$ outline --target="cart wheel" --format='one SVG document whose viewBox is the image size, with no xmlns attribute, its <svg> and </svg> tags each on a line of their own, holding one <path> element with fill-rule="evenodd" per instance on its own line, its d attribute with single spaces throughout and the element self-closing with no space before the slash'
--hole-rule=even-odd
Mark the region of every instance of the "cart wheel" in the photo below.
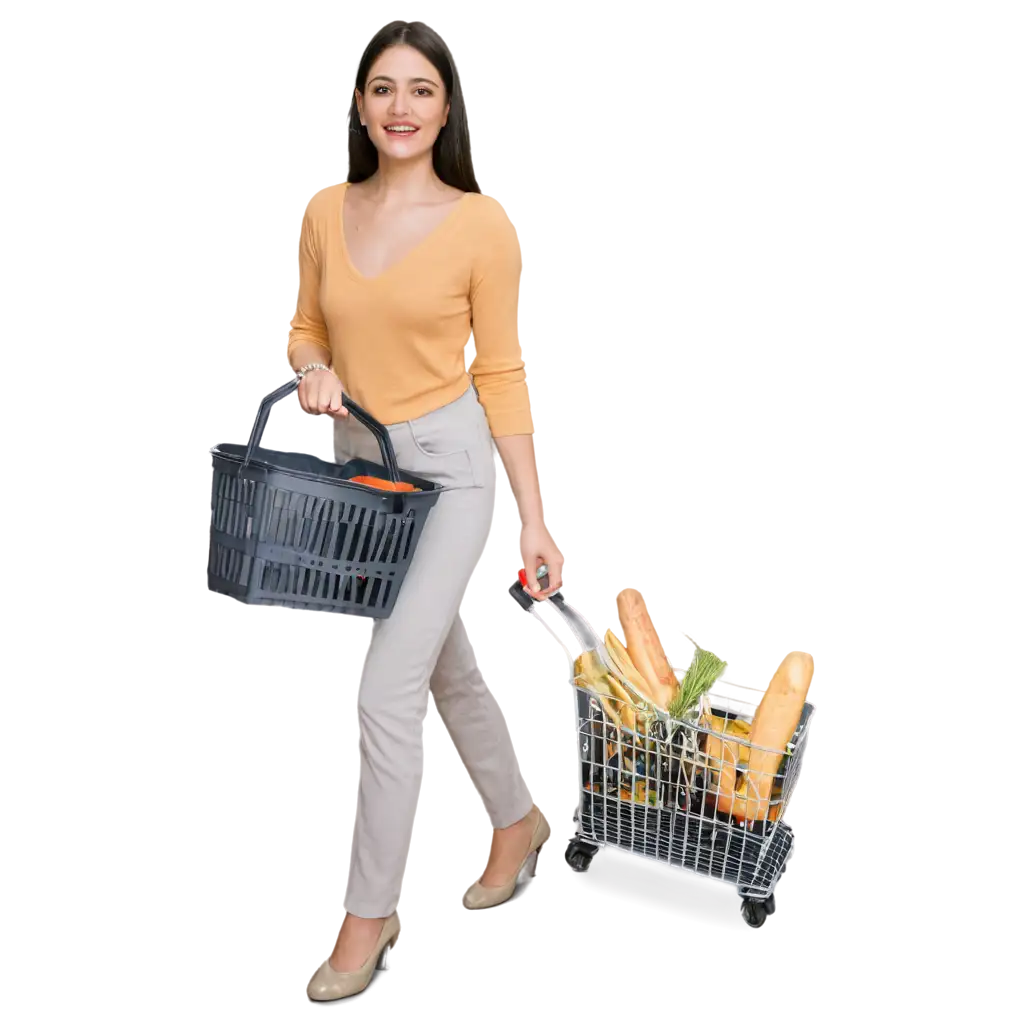
<svg viewBox="0 0 1024 1024">
<path fill-rule="evenodd" d="M 568 845 L 565 856 L 566 861 L 575 872 L 584 872 L 588 870 L 594 854 L 595 850 L 589 847 L 584 847 L 575 840 L 571 840 Z"/>
<path fill-rule="evenodd" d="M 767 915 L 771 915 L 774 914 L 776 907 L 774 893 L 772 893 L 764 903 L 764 907 Z"/>
<path fill-rule="evenodd" d="M 744 919 L 751 927 L 758 928 L 762 926 L 768 915 L 767 907 L 765 902 L 756 902 L 751 900 L 745 899 L 742 904 L 741 912 Z"/>
</svg>

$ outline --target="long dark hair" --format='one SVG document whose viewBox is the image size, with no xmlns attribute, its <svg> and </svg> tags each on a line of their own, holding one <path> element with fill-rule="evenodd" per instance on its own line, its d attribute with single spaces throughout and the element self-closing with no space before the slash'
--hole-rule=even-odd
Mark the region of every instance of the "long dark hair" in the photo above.
<svg viewBox="0 0 1024 1024">
<path fill-rule="evenodd" d="M 422 22 L 393 21 L 379 30 L 366 47 L 359 64 L 356 77 L 356 87 L 364 97 L 367 77 L 374 62 L 385 49 L 400 43 L 416 48 L 440 72 L 450 106 L 447 122 L 440 132 L 433 148 L 433 168 L 438 177 L 446 184 L 467 192 L 480 192 L 473 170 L 466 110 L 459 77 L 448 47 L 437 33 Z M 349 118 L 349 182 L 361 182 L 376 172 L 379 162 L 377 150 L 364 127 L 360 124 L 358 106 L 353 94 Z"/>
</svg>

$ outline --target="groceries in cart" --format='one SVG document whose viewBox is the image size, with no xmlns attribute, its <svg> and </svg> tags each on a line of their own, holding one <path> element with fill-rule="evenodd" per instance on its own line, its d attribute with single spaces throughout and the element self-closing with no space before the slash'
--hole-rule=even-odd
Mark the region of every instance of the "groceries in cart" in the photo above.
<svg viewBox="0 0 1024 1024">
<path fill-rule="evenodd" d="M 583 781 L 584 789 L 593 794 L 647 806 L 679 809 L 751 825 L 776 820 L 785 804 L 786 760 L 792 753 L 813 672 L 811 655 L 795 651 L 786 656 L 755 706 L 749 698 L 750 689 L 727 684 L 715 689 L 728 663 L 695 643 L 692 659 L 681 679 L 670 664 L 640 592 L 627 588 L 618 595 L 617 603 L 625 644 L 609 628 L 602 644 L 585 651 L 574 660 L 574 683 L 592 694 L 593 717 L 588 722 L 590 734 L 601 754 Z"/>
<path fill-rule="evenodd" d="M 792 855 L 795 833 L 782 817 L 799 774 L 814 707 L 805 700 L 814 668 L 810 655 L 794 651 L 785 657 L 766 689 L 738 685 L 724 679 L 725 660 L 695 644 L 691 662 L 684 673 L 670 665 L 640 593 L 623 589 L 617 603 L 625 643 L 609 629 L 603 639 L 558 590 L 543 601 L 529 594 L 524 569 L 508 593 L 560 641 L 570 663 L 579 768 L 579 801 L 574 817 L 577 826 L 564 857 L 575 872 L 587 871 L 595 854 L 606 845 L 736 885 L 742 900 L 742 916 L 751 927 L 760 927 L 775 910 L 775 888 Z M 543 565 L 537 569 L 538 580 L 546 573 Z"/>
</svg>

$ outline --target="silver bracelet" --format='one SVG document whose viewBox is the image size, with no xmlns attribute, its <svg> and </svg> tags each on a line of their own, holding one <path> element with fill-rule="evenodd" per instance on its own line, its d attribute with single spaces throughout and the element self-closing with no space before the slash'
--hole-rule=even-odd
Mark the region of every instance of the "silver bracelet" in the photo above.
<svg viewBox="0 0 1024 1024">
<path fill-rule="evenodd" d="M 326 370 L 330 372 L 331 368 L 325 364 L 321 363 L 311 363 L 303 366 L 296 371 L 297 376 L 299 380 L 303 379 L 306 373 L 318 369 Z"/>
</svg>

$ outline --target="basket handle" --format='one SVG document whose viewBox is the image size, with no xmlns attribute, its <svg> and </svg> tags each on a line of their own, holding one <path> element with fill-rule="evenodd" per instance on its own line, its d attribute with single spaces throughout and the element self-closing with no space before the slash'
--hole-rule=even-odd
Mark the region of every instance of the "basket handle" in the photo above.
<svg viewBox="0 0 1024 1024">
<path fill-rule="evenodd" d="M 370 430 L 376 439 L 380 448 L 384 465 L 392 483 L 400 483 L 400 474 L 389 431 L 346 394 L 342 394 L 342 402 L 344 407 Z M 259 446 L 272 406 L 277 402 L 297 389 L 301 378 L 296 377 L 267 396 L 262 401 L 248 443 L 242 467 L 247 467 L 255 449 Z"/>
</svg>

